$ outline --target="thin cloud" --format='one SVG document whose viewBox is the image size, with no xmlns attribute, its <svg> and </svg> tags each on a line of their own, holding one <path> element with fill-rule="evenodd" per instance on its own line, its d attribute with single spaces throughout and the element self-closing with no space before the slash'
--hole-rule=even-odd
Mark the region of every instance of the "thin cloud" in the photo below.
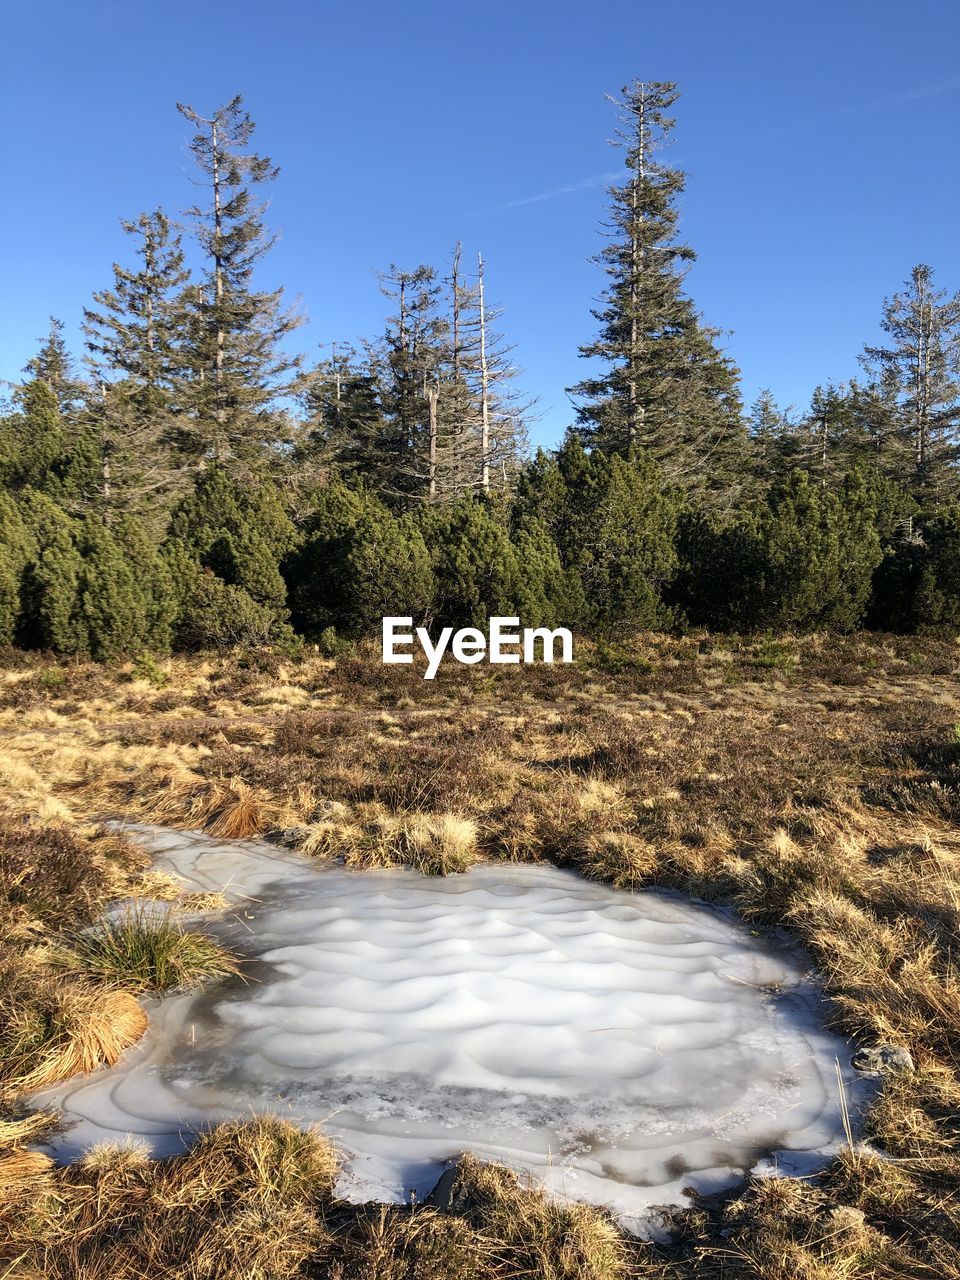
<svg viewBox="0 0 960 1280">
<path fill-rule="evenodd" d="M 567 195 L 610 183 L 623 177 L 626 171 L 618 170 L 591 176 L 558 188 L 506 202 L 495 207 L 491 212 L 500 212 L 552 200 Z"/>
<path fill-rule="evenodd" d="M 826 115 L 812 116 L 800 121 L 796 125 L 771 131 L 763 135 L 769 138 L 798 136 L 822 128 L 827 124 L 840 121 L 862 119 L 915 102 L 946 96 L 960 91 L 960 76 L 955 76 L 926 85 L 904 90 L 868 101 L 837 108 Z"/>
</svg>

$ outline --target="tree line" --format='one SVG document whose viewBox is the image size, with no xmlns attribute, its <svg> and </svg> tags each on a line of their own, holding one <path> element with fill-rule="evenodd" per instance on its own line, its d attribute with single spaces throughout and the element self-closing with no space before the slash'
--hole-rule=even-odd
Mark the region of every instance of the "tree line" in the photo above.
<svg viewBox="0 0 960 1280">
<path fill-rule="evenodd" d="M 274 240 L 265 223 L 265 194 L 278 168 L 252 147 L 254 125 L 239 96 L 207 117 L 180 103 L 190 127 L 201 198 L 176 221 L 159 208 L 122 223 L 132 249 L 83 313 L 84 357 L 79 369 L 55 320 L 0 419 L 0 643 L 106 658 L 138 652 L 316 641 L 329 645 L 376 630 L 383 615 L 410 615 L 426 625 L 475 625 L 494 614 L 520 615 L 525 625 L 566 625 L 607 635 L 630 628 L 694 626 L 728 630 L 958 627 L 960 621 L 960 297 L 936 289 L 931 268 L 920 264 L 881 310 L 886 345 L 863 349 L 861 378 L 817 387 L 807 412 L 782 409 L 768 390 L 745 412 L 738 370 L 684 287 L 694 251 L 678 237 L 678 206 L 685 175 L 661 161 L 678 92 L 672 83 L 635 81 L 615 100 L 626 178 L 611 187 L 595 335 L 580 348 L 589 373 L 569 391 L 577 416 L 558 449 L 528 454 L 530 414 L 479 256 L 468 264 L 458 244 L 445 267 L 390 268 L 379 277 L 388 312 L 381 335 L 358 345 L 336 342 L 309 368 L 290 344 L 300 319 L 281 291 L 258 288 L 258 271 Z"/>
</svg>

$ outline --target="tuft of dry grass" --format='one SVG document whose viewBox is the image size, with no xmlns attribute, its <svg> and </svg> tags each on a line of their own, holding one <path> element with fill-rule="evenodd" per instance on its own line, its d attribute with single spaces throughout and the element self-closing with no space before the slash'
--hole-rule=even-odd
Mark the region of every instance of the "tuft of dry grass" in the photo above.
<svg viewBox="0 0 960 1280">
<path fill-rule="evenodd" d="M 483 1163 L 472 1156 L 462 1156 L 450 1197 L 467 1222 L 482 1232 L 490 1252 L 493 1273 L 531 1280 L 549 1276 L 552 1280 L 622 1280 L 629 1274 L 627 1251 L 623 1235 L 611 1217 L 599 1209 L 576 1203 L 567 1204 L 530 1186 L 504 1165 Z"/>
<path fill-rule="evenodd" d="M 141 1148 L 112 1144 L 98 1148 L 71 1168 L 57 1172 L 55 1194 L 34 1201 L 31 1215 L 7 1213 L 10 1250 L 31 1273 L 55 1280 L 92 1276 L 124 1280 L 142 1280 L 176 1275 L 198 1280 L 289 1280 L 303 1275 L 305 1262 L 322 1258 L 330 1241 L 320 1209 L 336 1171 L 336 1157 L 329 1143 L 315 1131 L 305 1132 L 276 1119 L 259 1119 L 221 1127 L 201 1137 L 192 1151 L 163 1163 L 149 1160 Z M 21 1178 L 22 1196 L 29 1190 Z"/>
<path fill-rule="evenodd" d="M 247 784 L 237 778 L 231 778 L 215 786 L 209 800 L 204 827 L 209 834 L 231 840 L 245 838 L 257 835 L 263 831 L 266 821 L 261 805 Z"/>
<path fill-rule="evenodd" d="M 0 1040 L 0 1091 L 26 1093 L 118 1061 L 122 1053 L 142 1036 L 147 1026 L 147 1016 L 133 995 L 126 991 L 106 989 L 80 981 L 58 980 L 45 973 L 22 976 L 8 985 L 2 997 Z"/>
</svg>

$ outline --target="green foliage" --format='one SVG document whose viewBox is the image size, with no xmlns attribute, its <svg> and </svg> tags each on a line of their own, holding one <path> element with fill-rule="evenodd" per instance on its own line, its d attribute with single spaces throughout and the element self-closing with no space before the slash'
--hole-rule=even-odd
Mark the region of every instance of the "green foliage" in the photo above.
<svg viewBox="0 0 960 1280">
<path fill-rule="evenodd" d="M 146 648 L 159 653 L 167 653 L 171 649 L 173 628 L 180 602 L 168 562 L 147 535 L 141 524 L 131 516 L 122 516 L 110 530 L 116 542 L 134 572 L 134 591 L 140 618 L 137 630 L 140 641 Z"/>
<path fill-rule="evenodd" d="M 678 567 L 674 542 L 678 508 L 673 495 L 664 491 L 658 467 L 637 450 L 629 458 L 586 451 L 577 436 L 569 435 L 553 460 L 539 456 L 521 479 L 517 509 L 527 517 L 541 519 L 555 541 L 561 563 L 567 576 L 565 594 L 569 621 L 594 627 L 602 631 L 662 625 L 669 617 L 662 598 Z"/>
<path fill-rule="evenodd" d="M 439 625 L 456 627 L 485 627 L 490 616 L 518 616 L 525 593 L 524 576 L 500 510 L 486 499 L 469 497 L 440 510 L 425 512 L 422 523 L 434 570 L 435 586 L 432 613 Z"/>
<path fill-rule="evenodd" d="M 170 677 L 149 654 L 141 654 L 134 661 L 132 671 L 132 679 L 145 681 L 157 688 L 166 687 L 170 681 Z"/>
<path fill-rule="evenodd" d="M 885 559 L 878 581 L 871 618 L 872 624 L 902 631 L 937 629 L 960 630 L 960 508 L 952 507 L 920 524 L 913 538 L 904 541 Z"/>
<path fill-rule="evenodd" d="M 95 518 L 84 520 L 77 540 L 82 563 L 78 577 L 78 603 L 79 621 L 86 633 L 84 649 L 98 660 L 111 659 L 134 652 L 145 642 L 144 598 L 139 587 L 134 569 L 107 528 Z"/>
<path fill-rule="evenodd" d="M 286 634 L 273 611 L 253 600 L 242 588 L 226 583 L 208 571 L 199 575 L 179 614 L 175 630 L 175 640 L 178 648 L 196 651 L 263 645 Z"/>
<path fill-rule="evenodd" d="M 28 489 L 21 499 L 20 510 L 35 550 L 24 569 L 21 593 L 21 610 L 17 628 L 17 643 L 28 648 L 49 649 L 64 655 L 86 652 L 87 634 L 80 610 L 80 579 L 84 564 L 74 542 L 74 522 L 47 496 Z"/>
<path fill-rule="evenodd" d="M 307 521 L 308 534 L 302 545 L 286 564 L 296 625 L 309 637 L 320 637 L 331 629 L 346 635 L 360 635 L 377 630 L 383 615 L 412 616 L 420 622 L 429 608 L 433 583 L 429 555 L 419 528 L 411 516 L 396 516 L 371 495 L 351 490 L 339 480 L 326 485 Z"/>
<path fill-rule="evenodd" d="M 629 175 L 626 181 L 610 188 L 609 240 L 596 259 L 608 278 L 599 308 L 593 313 L 600 325 L 598 336 L 579 350 L 600 368 L 570 390 L 579 397 L 578 428 L 592 446 L 625 456 L 642 447 L 659 465 L 670 482 L 706 500 L 736 491 L 747 454 L 747 435 L 740 416 L 738 370 L 718 346 L 719 332 L 706 327 L 683 289 L 685 266 L 695 259 L 694 250 L 678 241 L 679 202 L 686 175 L 661 163 L 658 156 L 675 123 L 667 113 L 679 96 L 673 83 L 635 80 L 621 91 L 619 140 Z"/>
<path fill-rule="evenodd" d="M 107 918 L 75 937 L 61 959 L 65 967 L 88 973 L 137 993 L 192 989 L 209 980 L 237 973 L 237 965 L 223 948 L 212 939 L 199 932 L 187 930 L 169 916 L 146 907 L 132 907 L 119 915 Z"/>
<path fill-rule="evenodd" d="M 760 626 L 799 630 L 821 628 L 847 631 L 856 628 L 863 619 L 870 596 L 873 573 L 881 561 L 880 540 L 871 519 L 871 505 L 862 485 L 853 482 L 841 498 L 813 486 L 806 474 L 799 471 L 775 492 L 761 514 L 760 533 L 762 548 L 761 577 L 755 599 L 756 621 Z"/>
<path fill-rule="evenodd" d="M 10 496 L 0 491 L 0 645 L 11 645 L 16 634 L 21 610 L 22 579 L 25 569 L 35 551 L 26 525 L 16 504 Z"/>
<path fill-rule="evenodd" d="M 179 503 L 171 518 L 168 537 L 179 544 L 176 555 L 181 558 L 185 552 L 228 584 L 242 589 L 250 598 L 282 615 L 286 604 L 286 587 L 279 568 L 280 560 L 290 552 L 296 541 L 296 531 L 284 510 L 277 491 L 266 476 L 253 485 L 242 485 L 218 465 L 205 470 L 197 480 L 193 491 Z"/>
</svg>

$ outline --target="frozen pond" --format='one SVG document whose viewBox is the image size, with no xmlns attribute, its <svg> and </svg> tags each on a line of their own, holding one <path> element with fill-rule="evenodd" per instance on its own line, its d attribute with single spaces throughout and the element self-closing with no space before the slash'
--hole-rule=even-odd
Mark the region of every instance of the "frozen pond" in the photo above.
<svg viewBox="0 0 960 1280">
<path fill-rule="evenodd" d="M 848 1047 L 819 1026 L 817 993 L 806 979 L 802 957 L 753 936 L 729 917 L 683 898 L 658 893 L 622 894 L 547 866 L 484 864 L 459 877 L 427 878 L 405 870 L 359 872 L 318 864 L 256 841 L 229 843 L 198 834 L 133 827 L 162 869 L 175 872 L 196 889 L 227 889 L 231 911 L 204 923 L 248 958 L 246 983 L 232 979 L 197 993 L 150 1002 L 151 1030 L 114 1068 L 69 1081 L 37 1099 L 62 1108 L 67 1126 L 54 1151 L 66 1160 L 97 1141 L 136 1134 L 161 1155 L 180 1150 L 196 1129 L 222 1119 L 270 1110 L 300 1122 L 321 1121 L 346 1158 L 338 1189 L 348 1199 L 402 1200 L 429 1192 L 447 1160 L 466 1149 L 528 1171 L 559 1192 L 611 1208 L 640 1230 L 652 1206 L 683 1203 L 689 1185 L 705 1192 L 730 1186 L 761 1159 L 787 1172 L 816 1168 L 843 1137 L 835 1063 L 839 1058 L 852 1101 L 864 1087 L 850 1079 Z"/>
</svg>

